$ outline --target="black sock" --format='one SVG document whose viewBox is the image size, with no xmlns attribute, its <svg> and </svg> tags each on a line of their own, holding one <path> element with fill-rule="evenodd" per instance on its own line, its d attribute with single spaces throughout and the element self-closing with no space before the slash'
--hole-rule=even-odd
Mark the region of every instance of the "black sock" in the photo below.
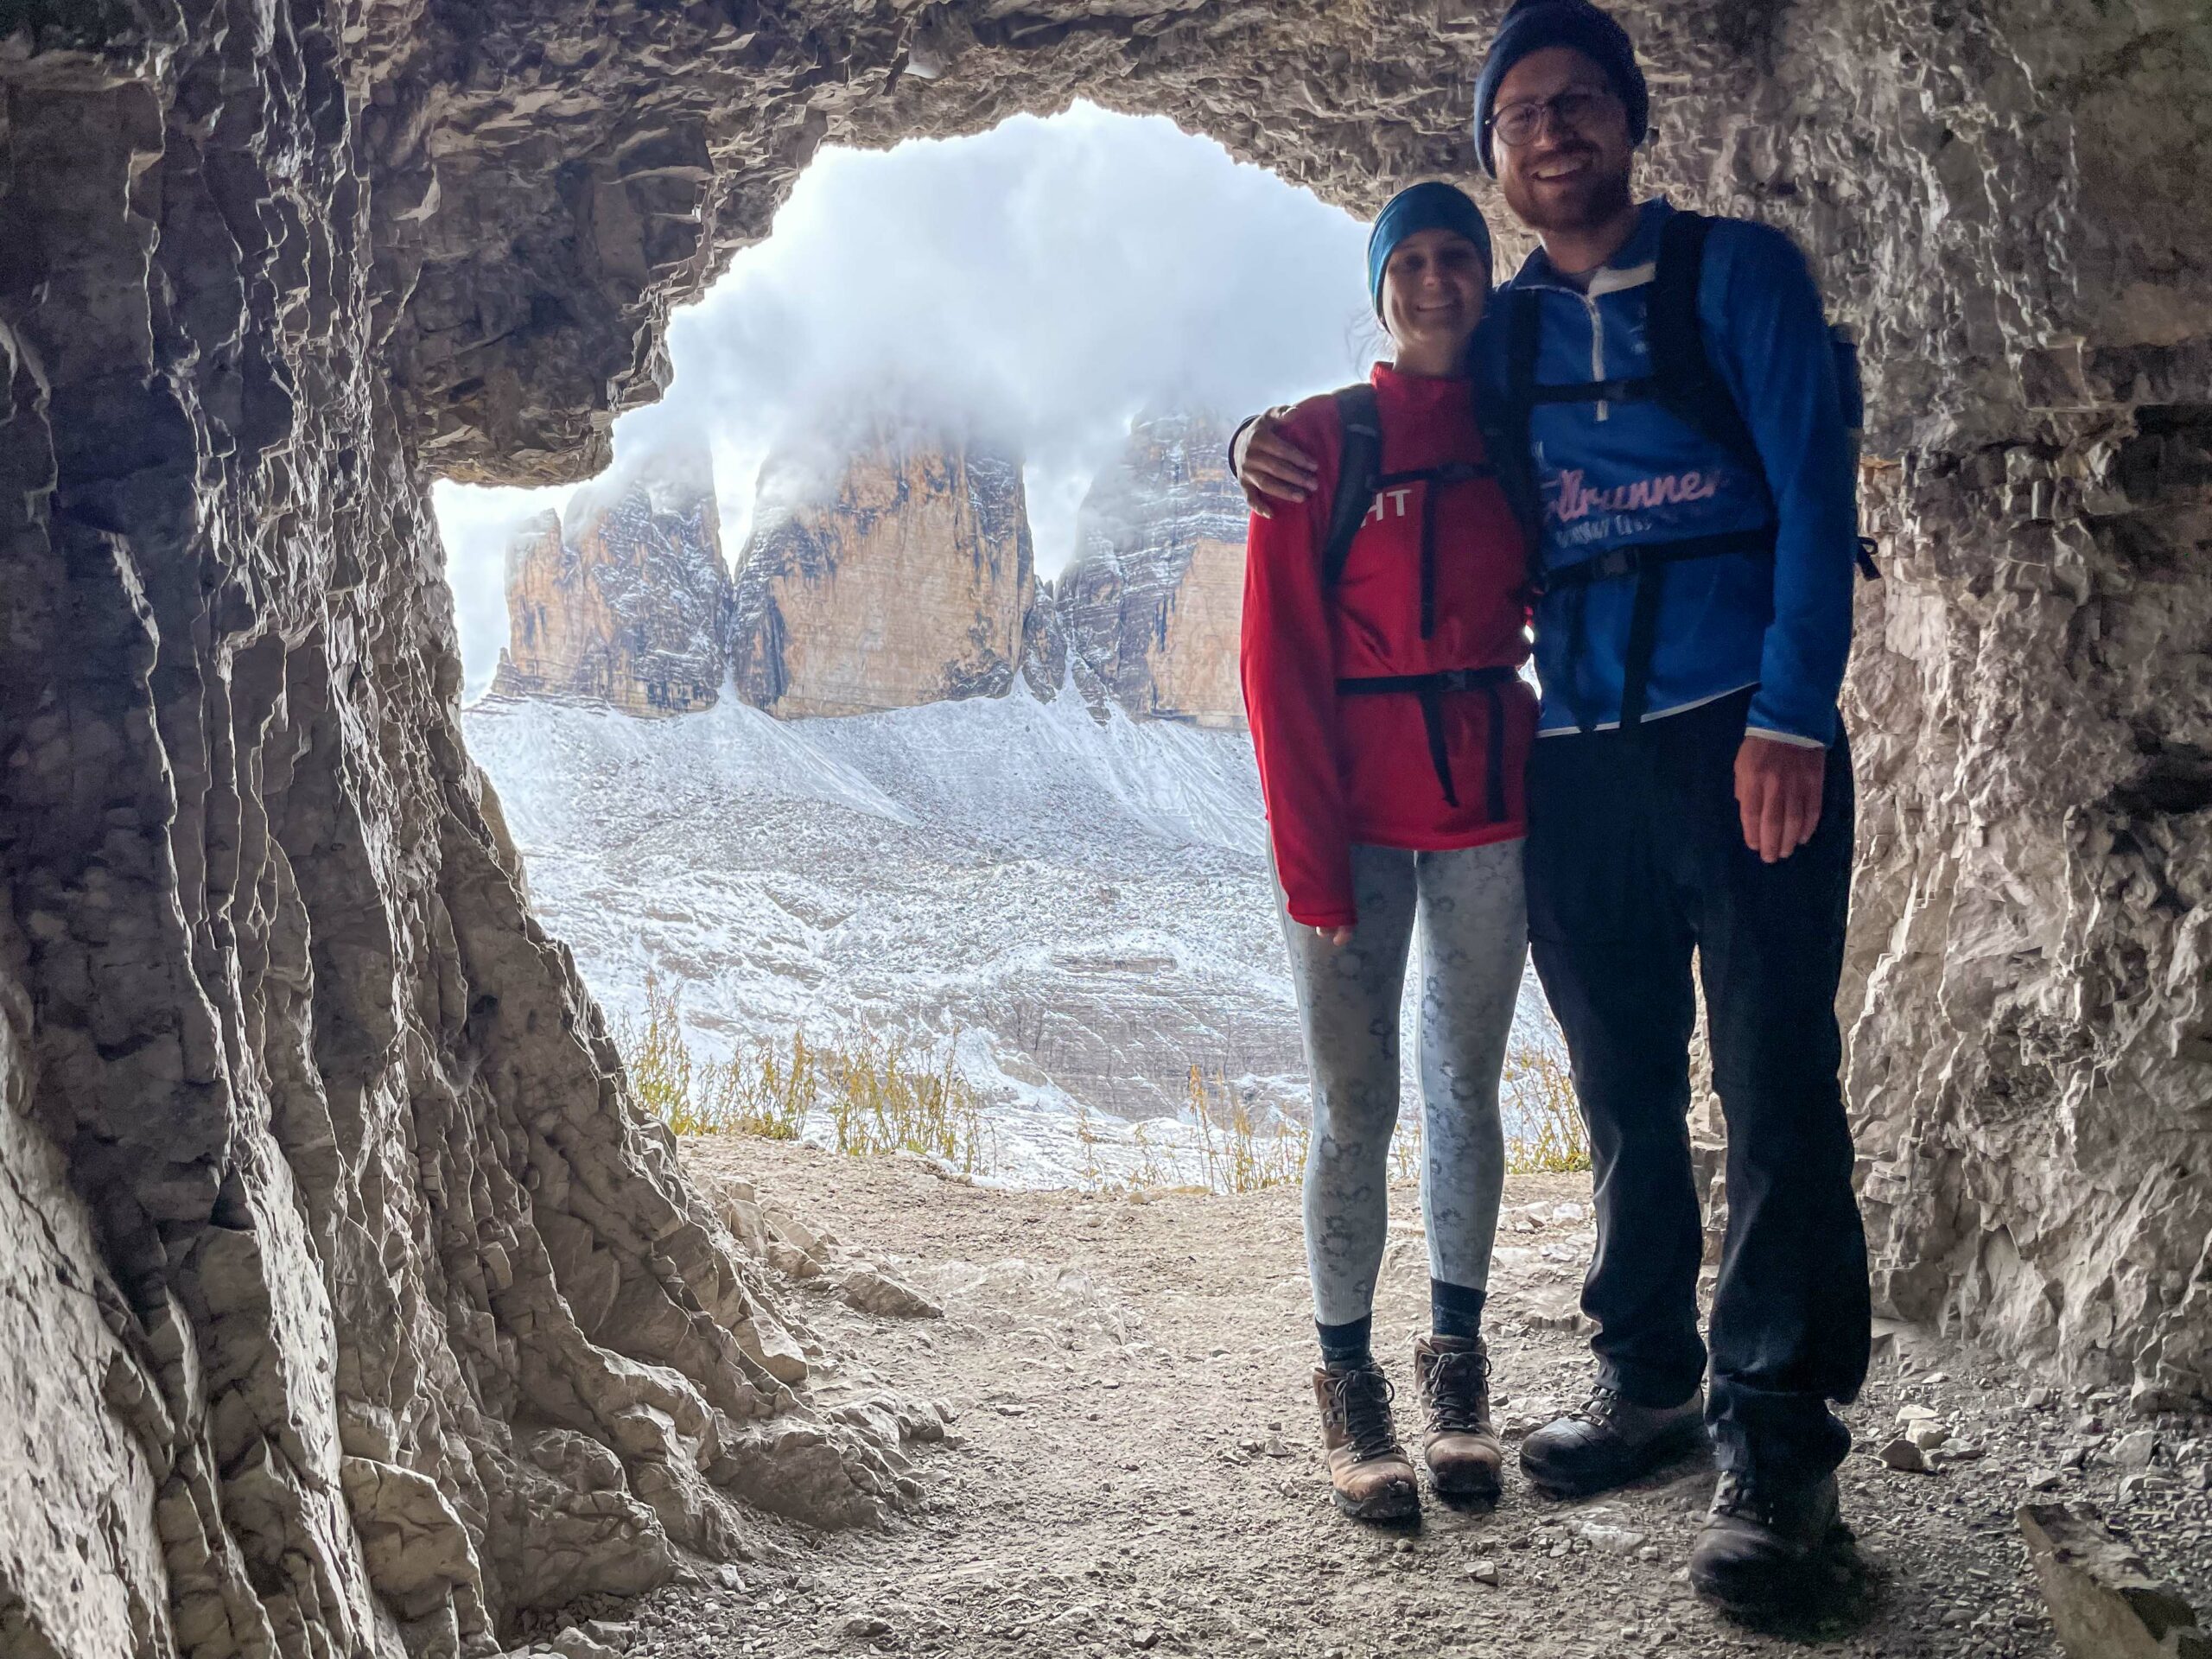
<svg viewBox="0 0 2212 1659">
<path fill-rule="evenodd" d="M 1372 1363 L 1370 1343 L 1372 1315 L 1339 1325 L 1316 1324 L 1324 1363 L 1328 1369 L 1339 1370 L 1365 1368 Z"/>
<path fill-rule="evenodd" d="M 1486 1299 L 1484 1290 L 1456 1285 L 1431 1278 L 1432 1330 L 1436 1337 L 1472 1340 L 1479 1337 L 1481 1314 Z"/>
</svg>

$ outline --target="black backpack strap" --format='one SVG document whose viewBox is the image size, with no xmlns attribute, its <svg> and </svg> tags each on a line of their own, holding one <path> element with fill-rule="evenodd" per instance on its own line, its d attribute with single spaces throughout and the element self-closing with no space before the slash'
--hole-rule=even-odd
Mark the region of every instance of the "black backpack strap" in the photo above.
<svg viewBox="0 0 2212 1659">
<path fill-rule="evenodd" d="M 1529 581 L 1532 589 L 1540 587 L 1542 565 L 1542 516 L 1531 449 L 1531 420 L 1541 324 L 1539 295 L 1529 290 L 1509 289 L 1505 291 L 1507 349 L 1503 395 L 1495 409 L 1478 393 L 1478 423 L 1484 432 L 1489 458 L 1509 503 L 1521 524 L 1526 544 Z"/>
<path fill-rule="evenodd" d="M 1711 360 L 1699 315 L 1698 304 L 1705 245 L 1713 220 L 1706 215 L 1680 210 L 1669 215 L 1662 227 L 1647 311 L 1647 337 L 1652 362 L 1655 395 L 1665 408 L 1730 454 L 1764 483 L 1764 467 L 1751 432 L 1726 385 Z"/>
<path fill-rule="evenodd" d="M 1322 562 L 1322 581 L 1325 592 L 1333 589 L 1340 580 L 1354 540 L 1370 510 L 1381 471 L 1382 435 L 1376 397 L 1372 385 L 1363 383 L 1345 387 L 1332 394 L 1340 428 L 1338 474 Z"/>
<path fill-rule="evenodd" d="M 1509 289 L 1504 422 L 1510 432 L 1519 437 L 1518 450 L 1527 451 L 1530 412 L 1535 395 L 1535 378 L 1541 331 L 1540 296 L 1532 289 Z"/>
</svg>

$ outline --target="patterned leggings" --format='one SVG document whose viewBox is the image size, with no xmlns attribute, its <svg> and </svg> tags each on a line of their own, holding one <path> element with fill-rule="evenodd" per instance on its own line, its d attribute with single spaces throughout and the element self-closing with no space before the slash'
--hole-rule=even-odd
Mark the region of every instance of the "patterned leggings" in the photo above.
<svg viewBox="0 0 2212 1659">
<path fill-rule="evenodd" d="M 1358 921 L 1351 941 L 1340 948 L 1282 914 L 1313 1084 L 1313 1129 L 1304 1183 L 1305 1229 L 1317 1320 L 1325 1325 L 1345 1324 L 1370 1315 L 1386 1238 L 1389 1141 L 1401 1107 L 1401 1001 L 1415 918 L 1423 937 L 1418 1069 L 1424 1109 L 1421 1194 L 1433 1277 L 1468 1288 L 1485 1288 L 1502 1193 L 1505 1155 L 1499 1105 L 1500 1077 L 1522 978 L 1527 939 L 1521 840 L 1428 853 L 1357 844 L 1351 852 Z"/>
</svg>

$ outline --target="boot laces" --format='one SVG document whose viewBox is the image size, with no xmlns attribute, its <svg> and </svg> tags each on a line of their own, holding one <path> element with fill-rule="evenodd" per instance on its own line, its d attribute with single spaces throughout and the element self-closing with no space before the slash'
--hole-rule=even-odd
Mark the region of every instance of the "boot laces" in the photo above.
<svg viewBox="0 0 2212 1659">
<path fill-rule="evenodd" d="M 1482 1433 L 1482 1417 L 1491 1367 L 1488 1354 L 1479 1348 L 1463 1351 L 1439 1351 L 1433 1354 L 1429 1379 L 1431 1426 L 1435 1431 L 1448 1433 Z"/>
<path fill-rule="evenodd" d="M 1621 1396 L 1617 1389 L 1601 1384 L 1593 1387 L 1588 1399 L 1570 1414 L 1576 1419 L 1599 1427 L 1611 1427 L 1621 1402 Z"/>
<path fill-rule="evenodd" d="M 1743 1518 L 1762 1525 L 1772 1525 L 1774 1505 L 1748 1475 L 1738 1470 L 1725 1470 L 1719 1475 L 1711 1511 L 1713 1516 Z"/>
<path fill-rule="evenodd" d="M 1348 1440 L 1356 1460 L 1363 1462 L 1400 1454 L 1390 1408 L 1395 1396 L 1394 1386 L 1378 1367 L 1363 1367 L 1334 1374 L 1331 1382 L 1334 1407 L 1344 1421 Z"/>
</svg>

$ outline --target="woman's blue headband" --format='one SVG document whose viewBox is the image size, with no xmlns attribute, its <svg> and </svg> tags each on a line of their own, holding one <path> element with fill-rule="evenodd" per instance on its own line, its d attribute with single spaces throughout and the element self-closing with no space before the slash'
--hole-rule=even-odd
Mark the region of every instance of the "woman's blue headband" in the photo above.
<svg viewBox="0 0 2212 1659">
<path fill-rule="evenodd" d="M 1482 252 L 1487 279 L 1492 258 L 1491 235 L 1479 208 L 1461 189 L 1446 182 L 1433 181 L 1414 185 L 1394 195 L 1376 219 L 1367 249 L 1370 295 L 1378 317 L 1382 315 L 1381 296 L 1384 273 L 1391 253 L 1408 236 L 1428 229 L 1446 229 L 1463 236 Z"/>
</svg>

